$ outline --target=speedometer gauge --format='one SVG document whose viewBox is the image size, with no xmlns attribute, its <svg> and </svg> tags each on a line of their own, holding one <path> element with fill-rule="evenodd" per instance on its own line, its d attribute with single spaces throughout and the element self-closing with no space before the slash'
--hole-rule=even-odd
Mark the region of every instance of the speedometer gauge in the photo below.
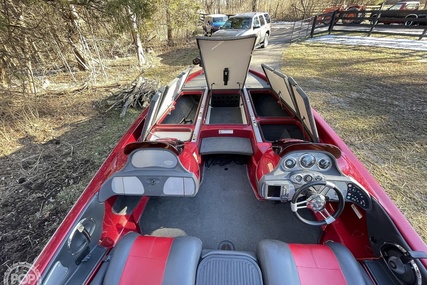
<svg viewBox="0 0 427 285">
<path fill-rule="evenodd" d="M 310 168 L 315 164 L 316 160 L 316 159 L 313 155 L 309 154 L 305 154 L 301 156 L 300 161 L 300 165 L 304 168 Z"/>
</svg>

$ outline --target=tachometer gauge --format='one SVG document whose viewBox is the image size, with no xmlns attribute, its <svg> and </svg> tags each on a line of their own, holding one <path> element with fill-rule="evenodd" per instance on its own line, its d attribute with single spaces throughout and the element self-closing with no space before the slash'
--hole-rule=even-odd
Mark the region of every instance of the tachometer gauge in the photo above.
<svg viewBox="0 0 427 285">
<path fill-rule="evenodd" d="M 296 164 L 296 160 L 292 158 L 289 158 L 285 160 L 284 163 L 283 162 L 285 168 L 289 169 L 294 168 Z"/>
<path fill-rule="evenodd" d="M 304 168 L 310 168 L 315 164 L 316 160 L 316 159 L 313 155 L 309 154 L 305 154 L 301 156 L 300 161 L 300 165 Z"/>
<path fill-rule="evenodd" d="M 326 170 L 330 168 L 331 166 L 331 160 L 330 160 L 326 158 L 321 158 L 323 159 L 320 159 L 318 163 L 318 167 L 323 170 Z"/>
</svg>

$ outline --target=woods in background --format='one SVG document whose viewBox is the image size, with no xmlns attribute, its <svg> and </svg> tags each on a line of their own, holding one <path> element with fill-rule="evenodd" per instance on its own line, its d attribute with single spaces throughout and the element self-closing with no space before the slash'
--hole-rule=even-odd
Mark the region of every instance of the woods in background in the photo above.
<svg viewBox="0 0 427 285">
<path fill-rule="evenodd" d="M 46 82 L 39 78 L 52 73 L 69 72 L 74 80 L 78 81 L 73 74 L 78 71 L 87 71 L 85 78 L 89 82 L 106 73 L 105 60 L 117 57 L 136 55 L 138 68 L 143 69 L 146 61 L 144 52 L 146 48 L 185 42 L 201 32 L 200 14 L 219 13 L 232 14 L 249 11 L 266 11 L 276 20 L 297 20 L 313 15 L 319 8 L 331 5 L 329 1 L 309 0 L 203 0 L 197 1 L 185 0 L 27 0 L 5 0 L 0 3 L 0 83 L 3 93 L 26 95 L 35 95 Z"/>
</svg>

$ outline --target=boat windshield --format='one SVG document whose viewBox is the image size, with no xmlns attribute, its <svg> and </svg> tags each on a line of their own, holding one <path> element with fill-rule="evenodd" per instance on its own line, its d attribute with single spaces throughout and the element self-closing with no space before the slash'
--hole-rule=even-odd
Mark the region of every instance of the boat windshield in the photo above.
<svg viewBox="0 0 427 285">
<path fill-rule="evenodd" d="M 222 29 L 249 29 L 251 28 L 252 20 L 251 18 L 244 17 L 232 17 L 234 18 L 229 18 L 225 24 L 223 25 Z"/>
</svg>

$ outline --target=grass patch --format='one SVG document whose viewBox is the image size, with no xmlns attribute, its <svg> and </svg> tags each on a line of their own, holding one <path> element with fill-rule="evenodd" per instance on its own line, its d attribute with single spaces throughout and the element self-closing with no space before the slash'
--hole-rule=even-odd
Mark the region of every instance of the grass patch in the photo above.
<svg viewBox="0 0 427 285">
<path fill-rule="evenodd" d="M 394 201 L 425 241 L 427 240 L 427 228 L 425 222 L 427 218 L 427 183 L 424 176 L 427 171 L 427 97 L 426 89 L 427 81 L 425 74 L 425 52 L 369 47 L 331 45 L 305 42 L 307 43 L 293 44 L 284 52 L 282 71 L 295 79 L 308 94 L 313 106 L 349 146 Z"/>
</svg>

